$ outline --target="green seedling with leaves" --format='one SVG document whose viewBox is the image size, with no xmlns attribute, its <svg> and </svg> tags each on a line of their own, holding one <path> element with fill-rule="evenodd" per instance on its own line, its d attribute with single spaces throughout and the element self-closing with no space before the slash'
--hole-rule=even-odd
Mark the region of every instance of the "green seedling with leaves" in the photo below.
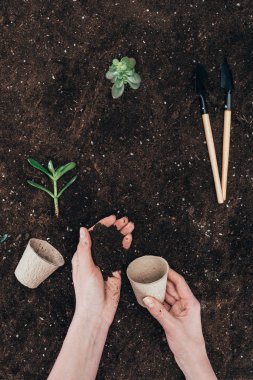
<svg viewBox="0 0 253 380">
<path fill-rule="evenodd" d="M 9 235 L 7 234 L 3 234 L 5 235 L 0 236 L 0 243 L 2 243 L 6 241 L 8 239 Z"/>
<path fill-rule="evenodd" d="M 56 169 L 55 169 L 51 160 L 49 161 L 48 165 L 48 169 L 47 169 L 32 158 L 29 158 L 28 161 L 30 165 L 45 174 L 49 177 L 53 184 L 53 193 L 49 190 L 41 185 L 33 181 L 29 180 L 26 182 L 32 186 L 47 193 L 53 198 L 54 202 L 55 214 L 57 218 L 59 215 L 59 199 L 64 192 L 70 187 L 77 178 L 77 176 L 72 177 L 68 183 L 58 192 L 58 180 L 65 174 L 71 170 L 75 168 L 76 164 L 73 162 L 68 163 Z"/>
<path fill-rule="evenodd" d="M 112 64 L 106 74 L 106 78 L 110 80 L 113 84 L 112 89 L 112 96 L 114 99 L 119 98 L 123 94 L 125 86 L 127 82 L 132 89 L 137 89 L 140 87 L 141 79 L 140 75 L 135 72 L 135 68 L 136 62 L 134 58 L 123 57 L 120 61 L 117 59 L 113 59 Z"/>
</svg>

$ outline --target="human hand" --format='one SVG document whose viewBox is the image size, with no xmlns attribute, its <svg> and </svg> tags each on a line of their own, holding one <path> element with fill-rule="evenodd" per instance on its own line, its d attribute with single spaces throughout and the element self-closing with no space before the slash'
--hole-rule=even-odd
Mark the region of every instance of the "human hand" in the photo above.
<svg viewBox="0 0 253 380">
<path fill-rule="evenodd" d="M 76 298 L 76 310 L 61 349 L 54 366 L 49 376 L 49 380 L 68 379 L 95 379 L 104 346 L 110 325 L 112 322 L 117 308 L 120 294 L 121 280 L 121 276 L 119 271 L 116 272 L 104 282 L 100 269 L 93 262 L 91 251 L 91 238 L 89 232 L 86 228 L 80 228 L 80 240 L 76 251 L 72 259 L 72 272 Z M 108 227 L 114 225 L 124 236 L 122 244 L 125 249 L 130 248 L 132 240 L 133 223 L 128 223 L 128 218 L 122 218 L 118 220 L 113 215 L 98 222 Z"/>
<path fill-rule="evenodd" d="M 78 317 L 90 319 L 101 319 L 109 327 L 113 320 L 119 302 L 121 283 L 121 276 L 120 271 L 114 272 L 112 277 L 109 277 L 107 281 L 104 281 L 100 270 L 94 263 L 91 252 L 91 240 L 89 232 L 95 227 L 92 227 L 89 231 L 85 228 L 80 228 L 80 240 L 76 251 L 72 259 L 72 272 L 76 298 L 76 305 L 75 316 Z M 126 217 L 116 220 L 116 216 L 112 215 L 97 222 L 109 227 L 115 225 L 124 237 L 122 242 L 124 249 L 129 249 L 132 242 L 132 232 L 134 229 L 134 225 L 132 222 L 128 222 L 128 218 Z"/>
<path fill-rule="evenodd" d="M 168 273 L 168 277 L 165 302 L 162 304 L 153 297 L 145 297 L 143 301 L 150 313 L 154 316 L 164 329 L 169 346 L 174 355 L 176 362 L 184 373 L 187 380 L 196 379 L 202 380 L 217 379 L 213 371 L 206 352 L 205 343 L 202 330 L 200 311 L 200 304 L 193 294 L 183 277 L 173 270 L 171 268 Z"/>
</svg>

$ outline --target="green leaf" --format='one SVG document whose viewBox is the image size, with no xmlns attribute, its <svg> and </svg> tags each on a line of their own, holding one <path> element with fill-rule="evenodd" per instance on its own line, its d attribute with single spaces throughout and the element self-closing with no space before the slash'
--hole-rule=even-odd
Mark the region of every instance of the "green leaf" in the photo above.
<svg viewBox="0 0 253 380">
<path fill-rule="evenodd" d="M 40 164 L 35 160 L 31 158 L 29 158 L 28 161 L 31 166 L 37 169 L 45 174 L 52 179 L 52 177 L 49 171 Z"/>
<path fill-rule="evenodd" d="M 123 93 L 124 91 L 124 83 L 121 88 L 116 87 L 115 83 L 112 87 L 112 97 L 115 99 L 119 98 Z"/>
<path fill-rule="evenodd" d="M 32 186 L 45 192 L 51 196 L 53 199 L 54 197 L 53 193 L 46 188 L 42 186 L 41 185 L 36 183 L 36 182 L 28 180 L 27 182 Z"/>
<path fill-rule="evenodd" d="M 119 78 L 115 81 L 115 85 L 117 88 L 121 88 L 122 87 L 124 83 L 122 79 L 120 78 Z"/>
<path fill-rule="evenodd" d="M 55 171 L 52 161 L 50 160 L 48 164 L 48 168 L 51 172 L 53 175 L 55 172 Z"/>
<path fill-rule="evenodd" d="M 135 73 L 133 75 L 128 77 L 128 81 L 133 82 L 131 83 L 136 83 L 140 84 L 141 82 L 141 78 L 139 74 Z"/>
<path fill-rule="evenodd" d="M 140 87 L 140 83 L 133 83 L 129 81 L 128 82 L 128 83 L 131 88 L 136 90 L 137 89 Z"/>
<path fill-rule="evenodd" d="M 133 76 L 135 72 L 134 73 L 134 69 L 129 69 L 131 70 L 127 70 L 125 74 L 129 77 Z"/>
<path fill-rule="evenodd" d="M 113 70 L 113 71 L 108 70 L 110 71 L 107 71 L 106 76 L 106 78 L 110 80 L 114 79 L 117 75 L 117 71 Z"/>
<path fill-rule="evenodd" d="M 0 239 L 0 243 L 2 243 L 6 241 L 8 239 L 9 235 L 7 234 L 5 234 L 1 236 Z"/>
<path fill-rule="evenodd" d="M 129 62 L 129 58 L 125 56 L 125 57 L 122 58 L 120 62 L 123 63 L 125 63 L 128 67 Z"/>
<path fill-rule="evenodd" d="M 71 162 L 67 164 L 62 166 L 56 170 L 55 177 L 56 180 L 60 179 L 64 174 L 73 169 L 77 166 L 76 165 L 74 162 Z"/>
<path fill-rule="evenodd" d="M 112 63 L 114 64 L 112 65 L 116 65 L 119 64 L 119 60 L 117 59 L 113 59 Z"/>
<path fill-rule="evenodd" d="M 59 193 L 57 197 L 60 198 L 60 197 L 66 189 L 67 189 L 74 183 L 77 178 L 77 176 L 74 176 L 63 188 Z"/>
<path fill-rule="evenodd" d="M 134 68 L 136 64 L 136 60 L 133 58 L 129 58 L 129 66 L 128 64 L 129 68 Z"/>
<path fill-rule="evenodd" d="M 121 60 L 121 62 L 123 62 L 127 65 L 128 69 L 133 69 L 135 67 L 136 63 L 135 59 L 133 58 L 123 57 Z"/>
</svg>

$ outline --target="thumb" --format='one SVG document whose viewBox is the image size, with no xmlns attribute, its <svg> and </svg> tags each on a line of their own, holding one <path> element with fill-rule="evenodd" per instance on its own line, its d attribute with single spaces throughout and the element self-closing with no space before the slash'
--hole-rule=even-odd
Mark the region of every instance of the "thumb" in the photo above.
<svg viewBox="0 0 253 380">
<path fill-rule="evenodd" d="M 91 238 L 89 232 L 86 228 L 82 227 L 80 229 L 80 234 L 79 245 L 78 243 L 76 254 L 78 258 L 79 264 L 83 266 L 83 267 L 91 265 L 94 265 L 91 252 Z"/>
<path fill-rule="evenodd" d="M 167 310 L 164 305 L 161 304 L 158 300 L 153 297 L 148 296 L 148 297 L 143 298 L 143 302 L 152 316 L 159 322 L 164 329 L 165 329 L 170 325 L 171 321 L 171 316 Z"/>
</svg>

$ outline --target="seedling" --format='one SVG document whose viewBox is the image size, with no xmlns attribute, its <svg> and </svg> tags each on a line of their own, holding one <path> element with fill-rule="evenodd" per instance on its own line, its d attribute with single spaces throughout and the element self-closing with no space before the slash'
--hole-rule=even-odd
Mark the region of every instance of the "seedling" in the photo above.
<svg viewBox="0 0 253 380">
<path fill-rule="evenodd" d="M 3 234 L 5 235 L 0 236 L 0 243 L 2 243 L 6 241 L 8 239 L 9 235 L 7 234 Z"/>
<path fill-rule="evenodd" d="M 135 68 L 136 62 L 134 58 L 123 57 L 120 61 L 117 59 L 113 59 L 112 64 L 106 74 L 106 78 L 110 80 L 113 84 L 112 89 L 112 96 L 114 99 L 119 98 L 123 94 L 125 86 L 127 82 L 132 89 L 137 89 L 140 87 L 141 79 L 140 75 L 135 72 Z"/>
<path fill-rule="evenodd" d="M 51 180 L 53 184 L 53 192 L 39 184 L 30 180 L 26 181 L 32 186 L 36 188 L 45 192 L 53 198 L 54 202 L 55 214 L 57 218 L 59 215 L 59 199 L 64 192 L 70 187 L 77 178 L 77 176 L 75 176 L 64 186 L 60 192 L 58 192 L 58 180 L 65 174 L 71 170 L 75 168 L 76 164 L 73 162 L 68 163 L 56 169 L 55 169 L 51 160 L 49 161 L 48 166 L 48 170 L 43 166 L 33 159 L 29 158 L 28 161 L 31 166 L 37 169 L 48 176 Z"/>
</svg>

